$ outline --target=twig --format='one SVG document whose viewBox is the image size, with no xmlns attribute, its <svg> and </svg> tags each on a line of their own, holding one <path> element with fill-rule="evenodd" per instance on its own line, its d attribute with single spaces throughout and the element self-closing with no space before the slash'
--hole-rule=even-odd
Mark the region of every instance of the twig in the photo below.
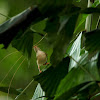
<svg viewBox="0 0 100 100">
<path fill-rule="evenodd" d="M 15 99 L 16 100 L 20 97 L 18 96 L 21 96 L 32 83 L 33 83 L 34 79 L 31 80 L 31 81 L 25 88 Z"/>
<path fill-rule="evenodd" d="M 47 34 L 47 32 L 35 45 L 34 46 L 38 45 L 38 43 L 39 43 L 44 39 Z"/>
</svg>

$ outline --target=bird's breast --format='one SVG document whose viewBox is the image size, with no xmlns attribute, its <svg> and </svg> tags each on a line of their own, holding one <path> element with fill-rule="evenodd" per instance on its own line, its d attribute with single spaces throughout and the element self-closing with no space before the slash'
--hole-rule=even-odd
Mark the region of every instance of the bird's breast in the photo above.
<svg viewBox="0 0 100 100">
<path fill-rule="evenodd" d="M 37 59 L 37 64 L 40 66 L 46 63 L 47 62 L 47 58 L 46 54 L 42 51 L 38 51 L 36 55 Z"/>
</svg>

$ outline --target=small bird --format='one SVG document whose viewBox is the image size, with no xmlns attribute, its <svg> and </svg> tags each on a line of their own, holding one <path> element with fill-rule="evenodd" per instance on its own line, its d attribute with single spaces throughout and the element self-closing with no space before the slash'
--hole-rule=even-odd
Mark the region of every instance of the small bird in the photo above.
<svg viewBox="0 0 100 100">
<path fill-rule="evenodd" d="M 38 47 L 36 46 L 34 46 L 34 50 L 36 54 L 37 62 L 38 68 L 40 73 L 43 71 L 40 70 L 40 66 L 43 65 L 50 64 L 48 63 L 47 62 L 47 54 Z"/>
</svg>

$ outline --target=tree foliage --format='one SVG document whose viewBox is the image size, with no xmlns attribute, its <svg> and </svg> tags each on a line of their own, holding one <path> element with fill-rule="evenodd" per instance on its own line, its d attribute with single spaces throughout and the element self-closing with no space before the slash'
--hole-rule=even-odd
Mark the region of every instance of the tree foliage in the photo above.
<svg viewBox="0 0 100 100">
<path fill-rule="evenodd" d="M 88 8 L 86 0 L 52 0 L 54 1 L 45 0 L 45 2 L 42 0 L 29 0 L 31 3 L 28 5 L 28 1 L 24 1 L 27 5 L 24 9 L 20 8 L 19 14 L 14 14 L 13 13 L 14 17 L 7 17 L 6 21 L 0 25 L 0 44 L 4 44 L 0 47 L 1 60 L 0 63 L 1 67 L 1 71 L 5 72 L 4 71 L 9 69 L 9 66 L 13 66 L 11 67 L 12 72 L 9 72 L 6 77 L 9 75 L 10 79 L 1 81 L 0 85 L 0 91 L 7 93 L 7 87 L 9 90 L 9 81 L 10 83 L 12 78 L 13 72 L 15 73 L 19 70 L 18 74 L 13 81 L 11 88 L 9 94 L 16 94 L 12 96 L 12 98 L 19 97 L 15 99 L 23 100 L 21 99 L 23 98 L 26 100 L 32 99 L 33 100 L 37 99 L 40 100 L 76 100 L 74 99 L 83 100 L 92 100 L 98 96 L 100 91 L 100 46 L 100 39 L 99 35 L 100 29 L 99 30 L 100 16 L 99 18 L 100 10 L 100 4 L 99 0 L 92 1 L 92 6 Z M 48 54 L 48 60 L 50 63 L 48 66 L 41 68 L 43 72 L 39 74 L 38 73 L 36 62 L 36 58 L 33 49 L 34 44 L 36 44 L 42 39 L 40 38 L 45 38 L 39 43 L 42 45 L 38 46 Z M 88 23 L 84 22 L 90 13 L 93 18 L 92 23 L 88 21 L 91 30 L 88 33 L 85 26 Z M 8 16 L 12 15 L 11 11 L 13 11 L 13 4 L 11 4 L 11 8 Z M 22 61 L 19 60 L 24 58 L 26 59 L 23 64 Z M 34 82 L 29 82 L 34 78 Z M 0 81 L 4 78 L 0 77 Z M 20 87 L 24 89 L 18 90 Z M 8 4 L 11 1 L 7 0 Z M 11 56 L 11 58 L 5 59 Z M 14 65 L 16 68 L 12 68 Z M 3 58 L 4 54 L 6 56 Z M 29 83 L 28 87 L 26 85 Z M 47 33 L 47 36 L 44 35 Z M 29 62 L 30 60 L 30 64 L 28 64 Z M 1 74 L 1 76 L 3 75 L 5 74 Z M 25 89 L 29 88 L 28 90 Z M 37 83 L 35 83 L 38 82 L 38 86 Z M 2 15 L 4 18 L 3 14 Z M 17 71 L 16 70 L 17 67 Z"/>
</svg>

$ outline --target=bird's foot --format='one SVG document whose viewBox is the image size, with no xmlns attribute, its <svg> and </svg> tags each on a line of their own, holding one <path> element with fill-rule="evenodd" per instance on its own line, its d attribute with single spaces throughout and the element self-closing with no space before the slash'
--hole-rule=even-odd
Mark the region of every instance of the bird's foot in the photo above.
<svg viewBox="0 0 100 100">
<path fill-rule="evenodd" d="M 41 74 L 42 71 L 40 69 L 39 65 L 38 68 L 38 69 Z"/>
<path fill-rule="evenodd" d="M 43 73 L 41 72 L 43 71 L 39 70 L 40 73 Z"/>
</svg>

